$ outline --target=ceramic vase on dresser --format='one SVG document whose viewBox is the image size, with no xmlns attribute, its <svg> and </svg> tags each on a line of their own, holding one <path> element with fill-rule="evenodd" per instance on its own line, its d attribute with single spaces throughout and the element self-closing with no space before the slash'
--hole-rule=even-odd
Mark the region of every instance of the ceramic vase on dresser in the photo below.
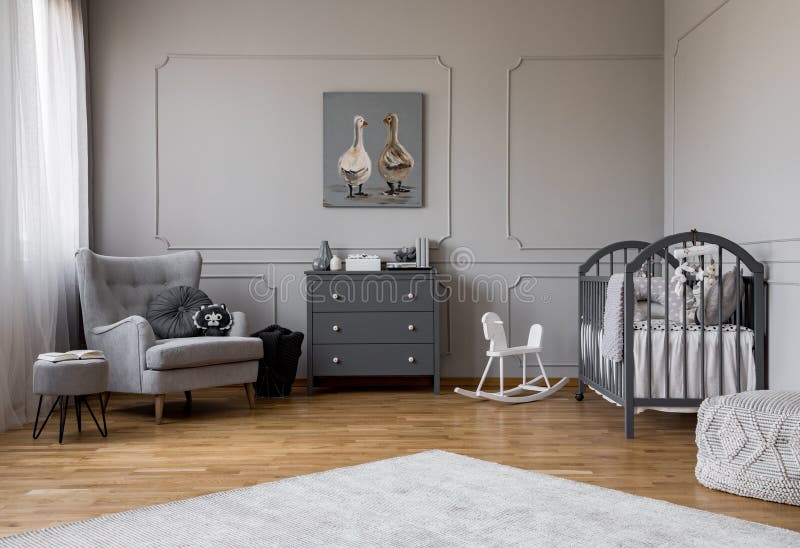
<svg viewBox="0 0 800 548">
<path fill-rule="evenodd" d="M 318 257 L 313 261 L 312 265 L 313 271 L 325 271 L 329 269 L 332 256 L 332 253 L 328 243 L 328 241 L 322 241 L 320 245 Z"/>
</svg>

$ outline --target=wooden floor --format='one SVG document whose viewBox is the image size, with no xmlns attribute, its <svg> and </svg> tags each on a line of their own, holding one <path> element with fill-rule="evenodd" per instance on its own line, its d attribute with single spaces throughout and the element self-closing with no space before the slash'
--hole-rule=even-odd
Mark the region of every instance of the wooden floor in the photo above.
<svg viewBox="0 0 800 548">
<path fill-rule="evenodd" d="M 51 525 L 338 467 L 434 449 L 440 449 L 755 521 L 800 530 L 800 508 L 747 499 L 706 489 L 694 480 L 695 447 L 694 436 L 695 416 L 647 412 L 637 417 L 637 439 L 627 440 L 623 437 L 622 411 L 590 393 L 581 404 L 574 400 L 571 387 L 542 402 L 514 406 L 474 401 L 453 394 L 446 382 L 441 397 L 434 397 L 428 388 L 364 390 L 322 390 L 310 399 L 299 389 L 289 400 L 259 399 L 255 410 L 249 410 L 243 389 L 223 388 L 196 392 L 190 409 L 185 407 L 182 394 L 171 395 L 166 404 L 163 425 L 153 424 L 153 404 L 147 397 L 113 395 L 109 405 L 109 438 L 101 438 L 91 423 L 78 435 L 72 414 L 63 445 L 57 444 L 57 423 L 49 424 L 39 440 L 32 440 L 29 428 L 0 434 L 0 536 Z"/>
</svg>

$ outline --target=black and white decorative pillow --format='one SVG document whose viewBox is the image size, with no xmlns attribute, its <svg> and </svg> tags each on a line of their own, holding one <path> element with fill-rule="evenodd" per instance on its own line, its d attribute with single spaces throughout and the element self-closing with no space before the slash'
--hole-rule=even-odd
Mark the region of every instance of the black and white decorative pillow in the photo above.
<svg viewBox="0 0 800 548">
<path fill-rule="evenodd" d="M 202 331 L 204 336 L 226 336 L 229 334 L 234 322 L 232 314 L 227 309 L 225 304 L 210 304 L 212 305 L 203 306 L 194 314 L 193 319 L 195 326 Z"/>
</svg>

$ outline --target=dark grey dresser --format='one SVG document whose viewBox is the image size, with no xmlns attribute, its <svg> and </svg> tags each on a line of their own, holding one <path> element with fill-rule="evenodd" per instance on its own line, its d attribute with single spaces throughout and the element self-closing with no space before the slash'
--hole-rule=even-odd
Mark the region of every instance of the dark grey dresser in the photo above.
<svg viewBox="0 0 800 548">
<path fill-rule="evenodd" d="M 307 332 L 308 395 L 312 393 L 315 381 L 325 377 L 372 376 L 433 376 L 434 393 L 439 395 L 440 383 L 439 321 L 439 300 L 437 296 L 437 274 L 431 268 L 410 270 L 363 273 L 338 271 L 306 271 L 308 305 Z"/>
</svg>

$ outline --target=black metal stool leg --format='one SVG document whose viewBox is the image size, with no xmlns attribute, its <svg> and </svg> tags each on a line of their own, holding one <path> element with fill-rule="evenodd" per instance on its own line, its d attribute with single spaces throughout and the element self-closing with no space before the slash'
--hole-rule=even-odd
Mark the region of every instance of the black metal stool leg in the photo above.
<svg viewBox="0 0 800 548">
<path fill-rule="evenodd" d="M 52 405 L 41 426 L 37 432 L 37 427 L 40 415 L 40 411 L 43 398 L 43 395 L 40 395 L 39 404 L 37 410 L 37 415 L 34 427 L 33 435 L 33 439 L 38 439 L 47 423 L 55 408 L 59 404 L 61 400 L 61 396 L 57 396 Z"/>
<path fill-rule="evenodd" d="M 80 403 L 84 396 L 74 396 L 74 402 L 77 420 L 78 433 L 82 431 L 82 425 L 81 414 Z"/>
<path fill-rule="evenodd" d="M 43 395 L 40 395 L 39 402 L 38 400 L 37 412 L 33 429 L 33 439 L 37 439 L 37 428 L 40 415 L 41 407 L 42 405 Z"/>
<path fill-rule="evenodd" d="M 66 419 L 68 409 L 69 399 L 69 395 L 65 396 L 61 396 L 60 415 L 59 441 L 60 444 L 63 443 L 63 437 Z"/>
<path fill-rule="evenodd" d="M 103 401 L 102 394 L 98 394 L 103 422 L 103 427 L 101 428 L 97 419 L 91 408 L 88 403 L 88 399 L 84 397 L 83 402 L 90 414 L 96 425 L 99 432 L 103 437 L 107 437 L 108 431 L 106 422 L 105 411 L 105 407 Z"/>
<path fill-rule="evenodd" d="M 108 433 L 108 429 L 106 421 L 106 412 L 107 400 L 104 401 L 103 395 L 101 392 L 98 396 L 101 408 L 101 412 L 103 421 L 104 431 L 100 433 L 105 437 L 106 437 Z"/>
</svg>

